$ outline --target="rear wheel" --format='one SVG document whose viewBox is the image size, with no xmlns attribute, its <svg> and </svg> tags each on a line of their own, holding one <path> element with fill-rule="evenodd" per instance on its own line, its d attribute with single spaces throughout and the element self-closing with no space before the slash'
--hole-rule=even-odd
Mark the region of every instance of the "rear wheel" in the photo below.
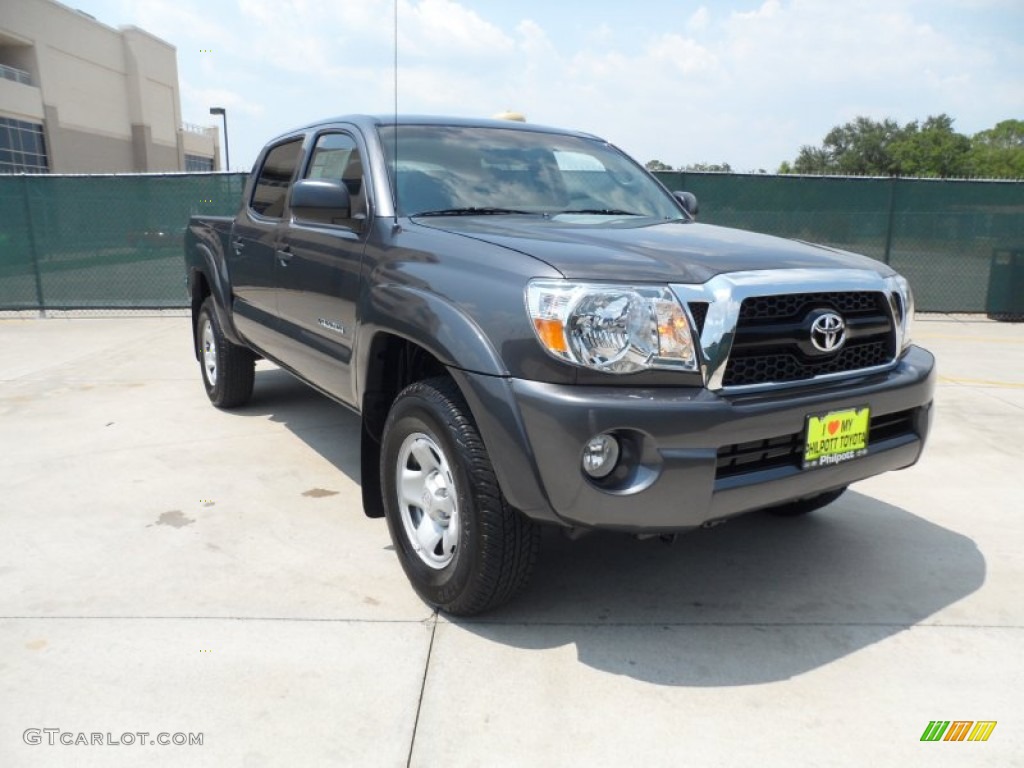
<svg viewBox="0 0 1024 768">
<path fill-rule="evenodd" d="M 384 428 L 380 467 L 383 497 L 389 531 L 401 564 L 415 590 L 426 602 L 453 615 L 469 616 L 491 609 L 511 599 L 527 582 L 539 547 L 539 530 L 536 524 L 508 505 L 499 487 L 488 456 L 465 401 L 452 380 L 440 377 L 412 384 L 399 394 L 392 406 Z"/>
<path fill-rule="evenodd" d="M 784 517 L 794 517 L 808 514 L 824 507 L 834 502 L 848 489 L 844 487 L 838 489 L 773 507 L 767 508 L 768 512 L 774 515 Z"/>
<path fill-rule="evenodd" d="M 207 297 L 201 306 L 196 325 L 197 346 L 204 385 L 210 401 L 217 407 L 230 408 L 242 405 L 250 399 L 253 388 L 255 355 L 248 349 L 231 343 L 224 335 L 215 311 L 212 297 Z"/>
</svg>

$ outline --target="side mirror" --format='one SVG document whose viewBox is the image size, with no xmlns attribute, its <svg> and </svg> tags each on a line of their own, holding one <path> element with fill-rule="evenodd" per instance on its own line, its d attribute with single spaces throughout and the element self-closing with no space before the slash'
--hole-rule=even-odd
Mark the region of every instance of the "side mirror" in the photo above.
<svg viewBox="0 0 1024 768">
<path fill-rule="evenodd" d="M 675 191 L 672 194 L 681 204 L 685 211 L 695 219 L 699 211 L 699 207 L 697 199 L 693 193 L 686 191 Z"/>
<path fill-rule="evenodd" d="M 294 218 L 330 224 L 345 224 L 351 220 L 351 195 L 343 182 L 324 179 L 302 179 L 293 184 L 290 195 L 290 207 Z"/>
</svg>

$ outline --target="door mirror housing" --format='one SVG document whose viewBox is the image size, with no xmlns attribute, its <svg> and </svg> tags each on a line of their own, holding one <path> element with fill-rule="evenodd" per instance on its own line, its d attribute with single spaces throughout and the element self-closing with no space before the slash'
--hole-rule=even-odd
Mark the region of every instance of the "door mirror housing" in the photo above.
<svg viewBox="0 0 1024 768">
<path fill-rule="evenodd" d="M 699 211 L 699 207 L 697 199 L 693 193 L 686 191 L 674 191 L 672 194 L 680 203 L 686 212 L 695 219 Z"/>
<path fill-rule="evenodd" d="M 325 179 L 302 179 L 293 184 L 290 196 L 290 206 L 293 216 L 297 219 L 329 224 L 351 224 L 351 196 L 344 182 Z"/>
</svg>

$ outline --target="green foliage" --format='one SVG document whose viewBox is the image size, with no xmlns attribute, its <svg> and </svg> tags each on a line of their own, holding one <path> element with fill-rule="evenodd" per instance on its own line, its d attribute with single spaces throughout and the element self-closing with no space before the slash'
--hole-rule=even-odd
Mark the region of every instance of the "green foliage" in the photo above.
<svg viewBox="0 0 1024 768">
<path fill-rule="evenodd" d="M 731 173 L 732 169 L 729 163 L 714 163 L 702 162 L 681 166 L 677 169 L 659 160 L 655 159 L 647 162 L 645 166 L 649 171 L 656 172 L 675 171 L 716 172 Z"/>
<path fill-rule="evenodd" d="M 889 119 L 877 122 L 865 117 L 858 117 L 853 121 L 834 128 L 825 136 L 823 146 L 827 160 L 837 172 L 848 175 L 892 175 L 894 162 L 889 149 L 891 144 L 900 136 L 901 130 L 898 123 Z"/>
<path fill-rule="evenodd" d="M 820 147 L 803 146 L 791 168 L 794 172 L 808 174 L 823 173 L 847 175 L 892 175 L 895 170 L 895 163 L 889 148 L 902 133 L 898 123 L 889 119 L 880 122 L 861 116 L 843 125 L 834 127 L 825 137 Z"/>
<path fill-rule="evenodd" d="M 1024 178 L 1024 120 L 1003 120 L 992 128 L 975 134 L 971 141 L 971 147 L 968 154 L 968 164 L 972 175 L 981 178 Z"/>
<path fill-rule="evenodd" d="M 777 171 L 781 173 L 930 177 L 948 177 L 1024 178 L 1024 120 L 1007 120 L 970 138 L 953 130 L 953 117 L 941 114 L 929 117 L 922 123 L 912 121 L 903 126 L 891 119 L 877 121 L 861 116 L 828 132 L 820 147 L 804 146 L 793 163 L 784 162 Z"/>
<path fill-rule="evenodd" d="M 729 163 L 714 163 L 701 162 L 690 164 L 681 169 L 685 171 L 710 172 L 718 172 L 731 173 L 732 169 Z"/>
</svg>

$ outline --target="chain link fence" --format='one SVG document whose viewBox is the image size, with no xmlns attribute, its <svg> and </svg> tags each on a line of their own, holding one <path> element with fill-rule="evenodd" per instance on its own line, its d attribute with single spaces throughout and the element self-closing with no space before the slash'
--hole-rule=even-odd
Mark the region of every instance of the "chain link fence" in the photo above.
<svg viewBox="0 0 1024 768">
<path fill-rule="evenodd" d="M 816 242 L 858 252 L 888 263 L 907 277 L 914 287 L 919 310 L 939 312 L 987 312 L 994 253 L 1024 253 L 1024 182 L 999 182 L 752 175 L 682 172 L 657 173 L 667 187 L 695 192 L 701 205 L 700 221 Z M 0 310 L 148 309 L 185 307 L 182 239 L 190 214 L 231 215 L 237 210 L 246 174 L 193 174 L 90 176 L 0 176 Z"/>
<path fill-rule="evenodd" d="M 39 175 L 0 176 L 0 310 L 144 309 L 182 307 L 188 303 L 184 283 L 183 238 L 190 214 L 231 215 L 237 210 L 247 174 L 229 173 L 80 176 Z"/>
<path fill-rule="evenodd" d="M 942 312 L 988 312 L 991 270 L 1000 253 L 1024 251 L 1024 182 L 842 177 L 780 176 L 684 172 L 656 173 L 669 189 L 692 191 L 699 199 L 702 222 L 768 233 L 858 252 L 889 264 L 911 282 L 919 311 Z M 1024 304 L 1024 279 L 1017 289 Z"/>
</svg>

